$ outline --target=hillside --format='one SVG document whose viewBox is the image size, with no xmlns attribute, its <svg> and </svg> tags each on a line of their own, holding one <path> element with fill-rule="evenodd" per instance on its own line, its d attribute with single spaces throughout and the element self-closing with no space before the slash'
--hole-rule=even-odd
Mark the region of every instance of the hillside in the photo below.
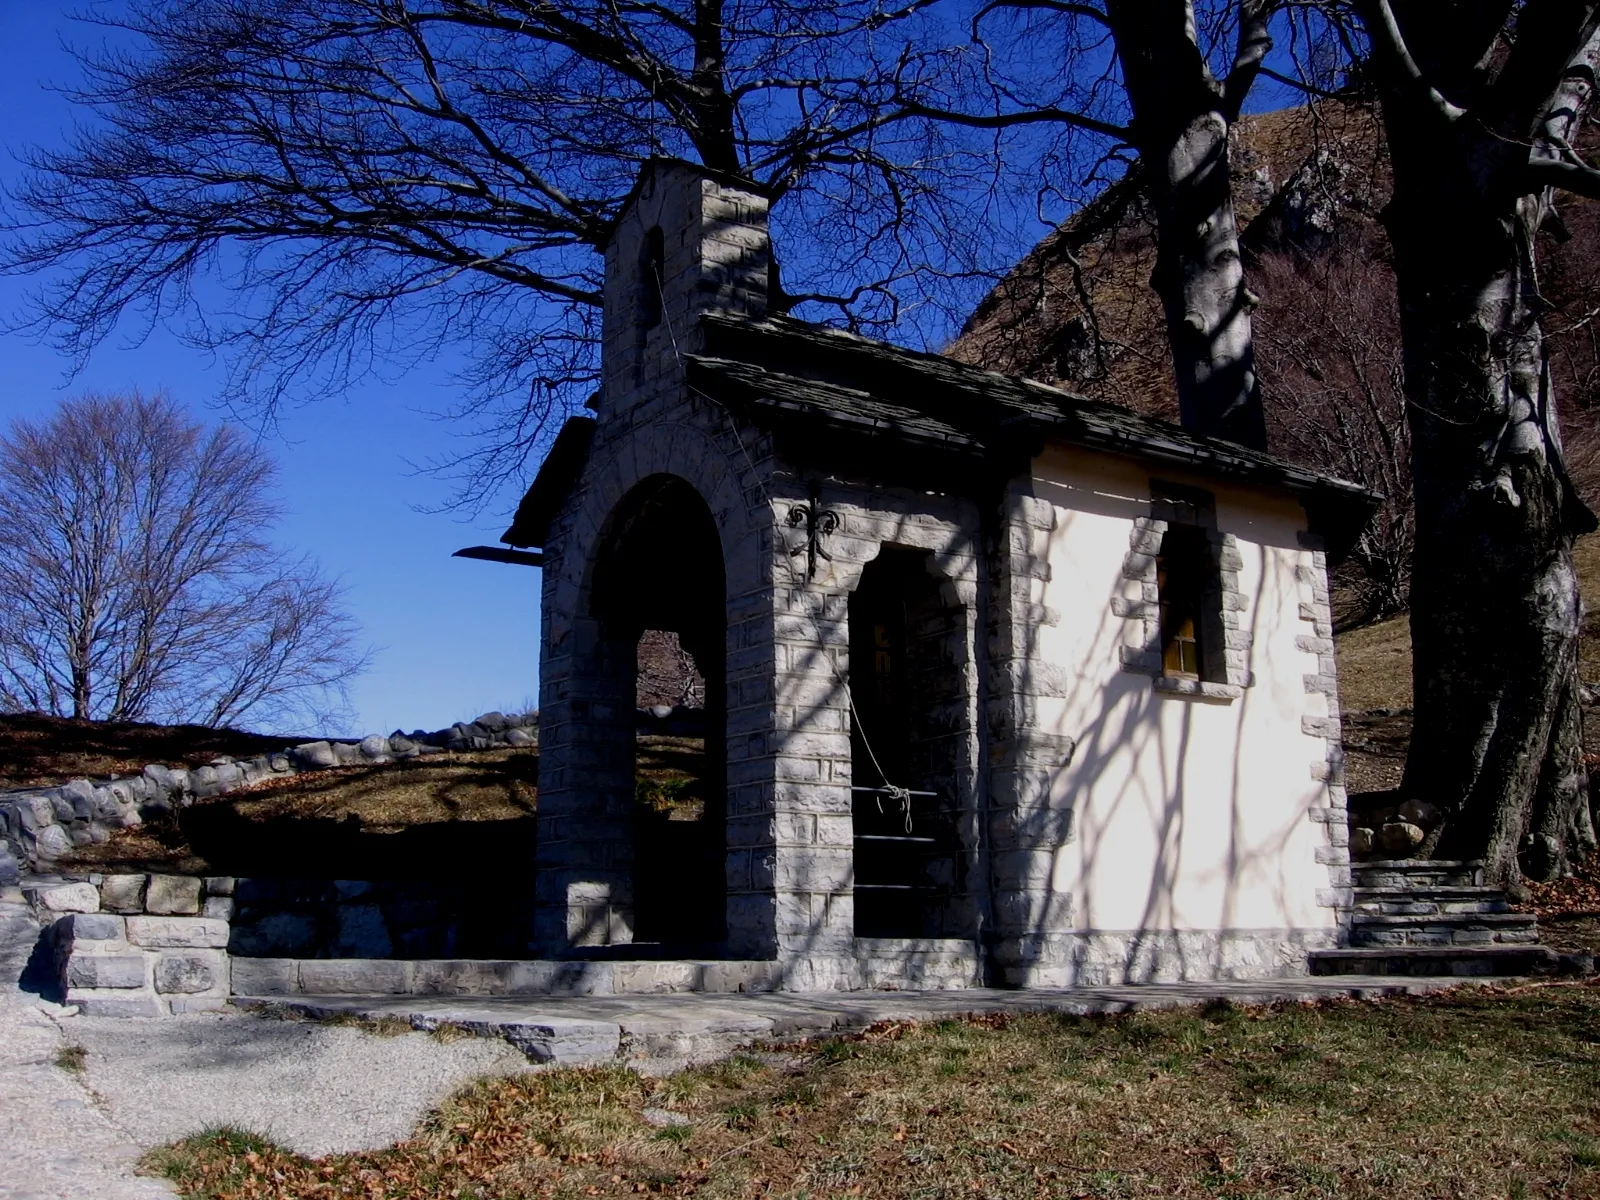
<svg viewBox="0 0 1600 1200">
<path fill-rule="evenodd" d="M 1322 102 L 1243 118 L 1230 148 L 1248 286 L 1255 295 L 1255 354 L 1273 453 L 1366 485 L 1387 500 L 1333 579 L 1336 621 L 1344 629 L 1404 610 L 1414 530 L 1395 280 L 1380 216 L 1391 189 L 1385 146 L 1376 111 L 1365 103 Z M 1175 420 L 1176 404 L 1162 311 L 1149 282 L 1155 262 L 1151 220 L 1130 176 L 1042 240 L 979 305 L 946 353 L 958 359 L 1002 371 L 1026 374 L 1147 413 Z M 1566 196 L 1540 235 L 1541 293 L 1549 303 L 1544 328 L 1569 469 L 1582 495 L 1600 508 L 1600 338 L 1593 327 L 1600 303 L 1600 203 Z M 1580 141 L 1593 149 L 1600 138 L 1591 127 Z"/>
</svg>

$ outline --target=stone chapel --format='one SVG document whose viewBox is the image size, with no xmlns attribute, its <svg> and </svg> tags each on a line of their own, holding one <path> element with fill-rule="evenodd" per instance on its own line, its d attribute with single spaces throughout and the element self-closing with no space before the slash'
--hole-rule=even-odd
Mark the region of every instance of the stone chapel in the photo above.
<svg viewBox="0 0 1600 1200">
<path fill-rule="evenodd" d="M 566 423 L 503 540 L 543 555 L 536 953 L 542 956 L 690 959 L 742 986 L 796 989 L 1028 986 L 1306 974 L 1319 951 L 1343 944 L 1352 906 L 1327 568 L 1359 535 L 1378 499 L 1357 486 L 1109 405 L 771 312 L 767 201 L 745 184 L 679 161 L 646 164 L 606 249 L 602 386 L 588 415 Z M 644 630 L 672 632 L 703 681 L 707 799 L 698 821 L 644 823 L 635 797 L 636 648 Z"/>
</svg>

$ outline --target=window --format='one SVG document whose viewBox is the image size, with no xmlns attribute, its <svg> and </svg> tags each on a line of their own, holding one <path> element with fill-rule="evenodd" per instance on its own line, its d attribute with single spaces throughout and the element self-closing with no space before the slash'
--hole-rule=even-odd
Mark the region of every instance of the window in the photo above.
<svg viewBox="0 0 1600 1200">
<path fill-rule="evenodd" d="M 1203 621 L 1210 556 L 1205 532 L 1198 527 L 1174 525 L 1164 534 L 1157 560 L 1157 583 L 1159 599 L 1161 652 L 1163 671 L 1166 675 L 1199 680 L 1203 675 L 1204 651 Z"/>
<path fill-rule="evenodd" d="M 642 329 L 654 328 L 662 320 L 662 306 L 664 271 L 664 237 L 660 226 L 647 230 L 640 253 L 639 292 L 638 308 L 639 324 Z"/>
</svg>

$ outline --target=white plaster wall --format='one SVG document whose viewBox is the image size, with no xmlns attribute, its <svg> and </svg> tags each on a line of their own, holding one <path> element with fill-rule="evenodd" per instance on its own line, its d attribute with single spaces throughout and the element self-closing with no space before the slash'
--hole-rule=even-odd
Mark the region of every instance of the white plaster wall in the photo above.
<svg viewBox="0 0 1600 1200">
<path fill-rule="evenodd" d="M 1218 530 L 1237 537 L 1255 684 L 1227 704 L 1157 693 L 1150 677 L 1123 671 L 1118 646 L 1137 644 L 1141 624 L 1113 614 L 1112 598 L 1138 595 L 1138 585 L 1121 578 L 1133 519 L 1150 513 L 1150 471 L 1126 460 L 1054 447 L 1035 462 L 1035 494 L 1056 506 L 1055 530 L 1037 534 L 1052 570 L 1038 597 L 1057 617 L 1037 630 L 1036 660 L 1048 666 L 1060 696 L 1039 698 L 1039 726 L 1071 736 L 1077 743 L 1072 761 L 1054 782 L 1053 804 L 1071 803 L 1075 836 L 1056 850 L 1053 887 L 1072 895 L 1075 930 L 1178 931 L 1233 929 L 1331 929 L 1335 913 L 1315 902 L 1329 875 L 1314 853 L 1327 837 L 1307 811 L 1327 803 L 1326 786 L 1312 778 L 1311 765 L 1325 758 L 1325 742 L 1302 732 L 1301 717 L 1327 715 L 1327 698 L 1305 692 L 1303 677 L 1317 671 L 1316 657 L 1296 647 L 1296 637 L 1312 631 L 1298 613 L 1306 590 L 1294 570 L 1313 563 L 1295 535 L 1307 525 L 1296 501 L 1162 470 L 1158 478 L 1206 488 L 1215 495 Z"/>
</svg>

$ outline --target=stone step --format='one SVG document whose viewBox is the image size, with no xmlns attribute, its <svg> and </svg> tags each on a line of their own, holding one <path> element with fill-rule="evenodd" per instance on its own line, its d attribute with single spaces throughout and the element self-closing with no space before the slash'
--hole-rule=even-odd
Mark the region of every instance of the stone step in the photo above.
<svg viewBox="0 0 1600 1200">
<path fill-rule="evenodd" d="M 1450 913 L 1407 915 L 1377 915 L 1357 912 L 1352 919 L 1350 942 L 1356 947 L 1483 945 L 1494 944 L 1533 944 L 1538 942 L 1537 919 L 1531 914 L 1503 912 L 1484 913 Z"/>
<path fill-rule="evenodd" d="M 1309 956 L 1309 970 L 1313 976 L 1504 976 L 1592 974 L 1595 966 L 1591 955 L 1561 953 L 1540 945 L 1486 945 L 1482 946 L 1439 946 L 1367 947 L 1313 951 Z"/>
<path fill-rule="evenodd" d="M 1466 887 L 1483 886 L 1484 879 L 1482 861 L 1432 860 L 1371 860 L 1352 864 L 1353 883 L 1360 888 Z"/>
<path fill-rule="evenodd" d="M 1511 910 L 1502 890 L 1486 887 L 1415 887 L 1371 888 L 1359 887 L 1353 890 L 1354 909 L 1356 913 L 1375 915 L 1417 915 L 1440 914 L 1503 913 Z"/>
</svg>

